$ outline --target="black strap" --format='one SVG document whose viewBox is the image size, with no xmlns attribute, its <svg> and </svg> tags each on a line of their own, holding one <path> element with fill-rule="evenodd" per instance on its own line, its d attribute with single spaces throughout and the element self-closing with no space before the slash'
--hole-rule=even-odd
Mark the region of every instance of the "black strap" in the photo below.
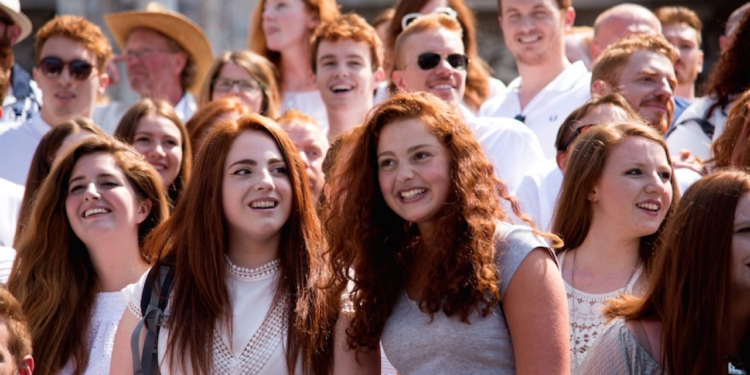
<svg viewBox="0 0 750 375">
<path fill-rule="evenodd" d="M 149 272 L 145 285 L 151 287 L 144 287 L 141 299 L 141 306 L 142 318 L 136 327 L 131 338 L 131 348 L 133 356 L 133 368 L 136 375 L 159 375 L 158 352 L 158 342 L 160 327 L 165 317 L 164 312 L 168 302 L 169 295 L 174 278 L 174 272 L 170 266 L 162 266 L 158 268 L 152 268 Z M 142 356 L 138 351 L 141 330 L 145 326 L 147 330 Z M 158 293 L 153 293 L 158 284 L 159 288 Z M 157 285 L 156 281 L 157 275 L 159 278 Z"/>
<path fill-rule="evenodd" d="M 715 132 L 715 126 L 707 120 L 702 118 L 697 117 L 695 118 L 689 118 L 682 121 L 675 126 L 670 131 L 666 136 L 668 137 L 677 127 L 685 124 L 690 122 L 694 122 L 699 125 L 702 131 L 709 139 L 713 140 L 714 130 Z"/>
</svg>

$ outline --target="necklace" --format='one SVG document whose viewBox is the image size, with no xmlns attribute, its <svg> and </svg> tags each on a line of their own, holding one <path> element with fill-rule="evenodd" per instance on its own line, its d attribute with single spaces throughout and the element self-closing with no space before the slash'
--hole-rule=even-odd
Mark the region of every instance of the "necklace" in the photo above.
<svg viewBox="0 0 750 375">
<path fill-rule="evenodd" d="M 577 249 L 573 249 L 568 252 L 573 252 L 570 286 L 571 292 L 568 296 L 568 298 L 573 300 L 572 302 L 573 312 L 570 317 L 571 321 L 572 338 L 570 343 L 571 347 L 572 370 L 576 370 L 579 365 L 579 358 L 578 349 L 576 348 L 576 344 L 578 336 L 578 323 L 575 315 L 579 310 L 579 298 L 574 295 L 576 290 L 575 285 L 575 276 L 577 253 Z M 634 266 L 623 288 L 618 288 L 616 291 L 627 288 L 636 273 L 640 267 L 640 260 L 638 260 Z M 589 346 L 586 350 L 590 349 L 590 344 Z M 590 337 L 589 340 L 594 339 Z"/>
</svg>

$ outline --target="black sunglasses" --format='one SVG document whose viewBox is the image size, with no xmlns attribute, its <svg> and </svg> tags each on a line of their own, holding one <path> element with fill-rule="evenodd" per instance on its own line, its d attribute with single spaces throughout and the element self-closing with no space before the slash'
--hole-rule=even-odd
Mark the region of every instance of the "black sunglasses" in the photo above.
<svg viewBox="0 0 750 375">
<path fill-rule="evenodd" d="M 68 66 L 69 72 L 71 77 L 77 80 L 83 81 L 89 78 L 93 70 L 93 65 L 86 61 L 77 59 L 69 62 L 64 62 L 61 58 L 49 56 L 44 58 L 39 61 L 38 66 L 43 75 L 49 78 L 53 78 L 59 76 L 66 65 Z"/>
<path fill-rule="evenodd" d="M 443 57 L 439 54 L 430 52 L 426 52 L 419 55 L 417 61 L 418 66 L 423 70 L 430 70 L 436 67 L 440 62 Z M 462 54 L 448 54 L 445 58 L 448 62 L 454 69 L 463 70 L 467 68 L 469 60 L 467 56 Z"/>
</svg>

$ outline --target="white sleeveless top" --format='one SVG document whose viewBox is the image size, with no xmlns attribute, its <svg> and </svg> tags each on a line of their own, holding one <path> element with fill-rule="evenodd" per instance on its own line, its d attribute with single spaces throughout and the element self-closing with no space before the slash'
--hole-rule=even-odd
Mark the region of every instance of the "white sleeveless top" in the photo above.
<svg viewBox="0 0 750 375">
<path fill-rule="evenodd" d="M 571 374 L 575 375 L 586 354 L 605 327 L 607 320 L 602 313 L 602 309 L 608 299 L 619 297 L 620 293 L 632 293 L 635 284 L 643 271 L 643 264 L 633 274 L 625 287 L 608 293 L 594 294 L 587 293 L 574 288 L 563 279 L 567 296 L 570 324 Z M 562 274 L 564 260 L 567 252 L 563 252 L 559 259 L 560 269 Z"/>
</svg>

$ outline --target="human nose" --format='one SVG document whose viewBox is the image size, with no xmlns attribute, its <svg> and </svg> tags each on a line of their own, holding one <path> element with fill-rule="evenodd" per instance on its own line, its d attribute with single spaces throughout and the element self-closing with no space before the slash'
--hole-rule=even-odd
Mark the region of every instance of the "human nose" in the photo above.
<svg viewBox="0 0 750 375">
<path fill-rule="evenodd" d="M 101 196 L 98 191 L 95 184 L 93 183 L 89 183 L 85 188 L 84 195 L 84 199 L 87 201 L 96 199 L 97 200 L 101 198 Z"/>
<path fill-rule="evenodd" d="M 264 169 L 260 172 L 260 176 L 256 184 L 255 189 L 258 190 L 273 190 L 275 186 L 274 187 L 273 179 L 269 170 Z"/>
<path fill-rule="evenodd" d="M 660 172 L 654 172 L 651 176 L 648 183 L 646 187 L 646 191 L 658 195 L 662 194 L 669 189 L 671 189 L 671 179 L 665 179 Z"/>
<path fill-rule="evenodd" d="M 668 78 L 663 78 L 660 82 L 657 88 L 656 89 L 656 95 L 661 97 L 670 98 L 672 97 L 673 93 L 672 87 Z"/>
<path fill-rule="evenodd" d="M 299 154 L 306 169 L 309 169 L 310 167 L 310 163 L 308 158 L 305 152 L 300 151 Z"/>
<path fill-rule="evenodd" d="M 405 182 L 411 180 L 414 176 L 414 172 L 412 167 L 406 163 L 401 163 L 397 168 L 397 180 L 400 182 Z"/>
<path fill-rule="evenodd" d="M 154 145 L 147 153 L 151 156 L 164 156 L 165 154 L 164 148 L 162 147 L 161 143 L 156 142 Z"/>
</svg>

